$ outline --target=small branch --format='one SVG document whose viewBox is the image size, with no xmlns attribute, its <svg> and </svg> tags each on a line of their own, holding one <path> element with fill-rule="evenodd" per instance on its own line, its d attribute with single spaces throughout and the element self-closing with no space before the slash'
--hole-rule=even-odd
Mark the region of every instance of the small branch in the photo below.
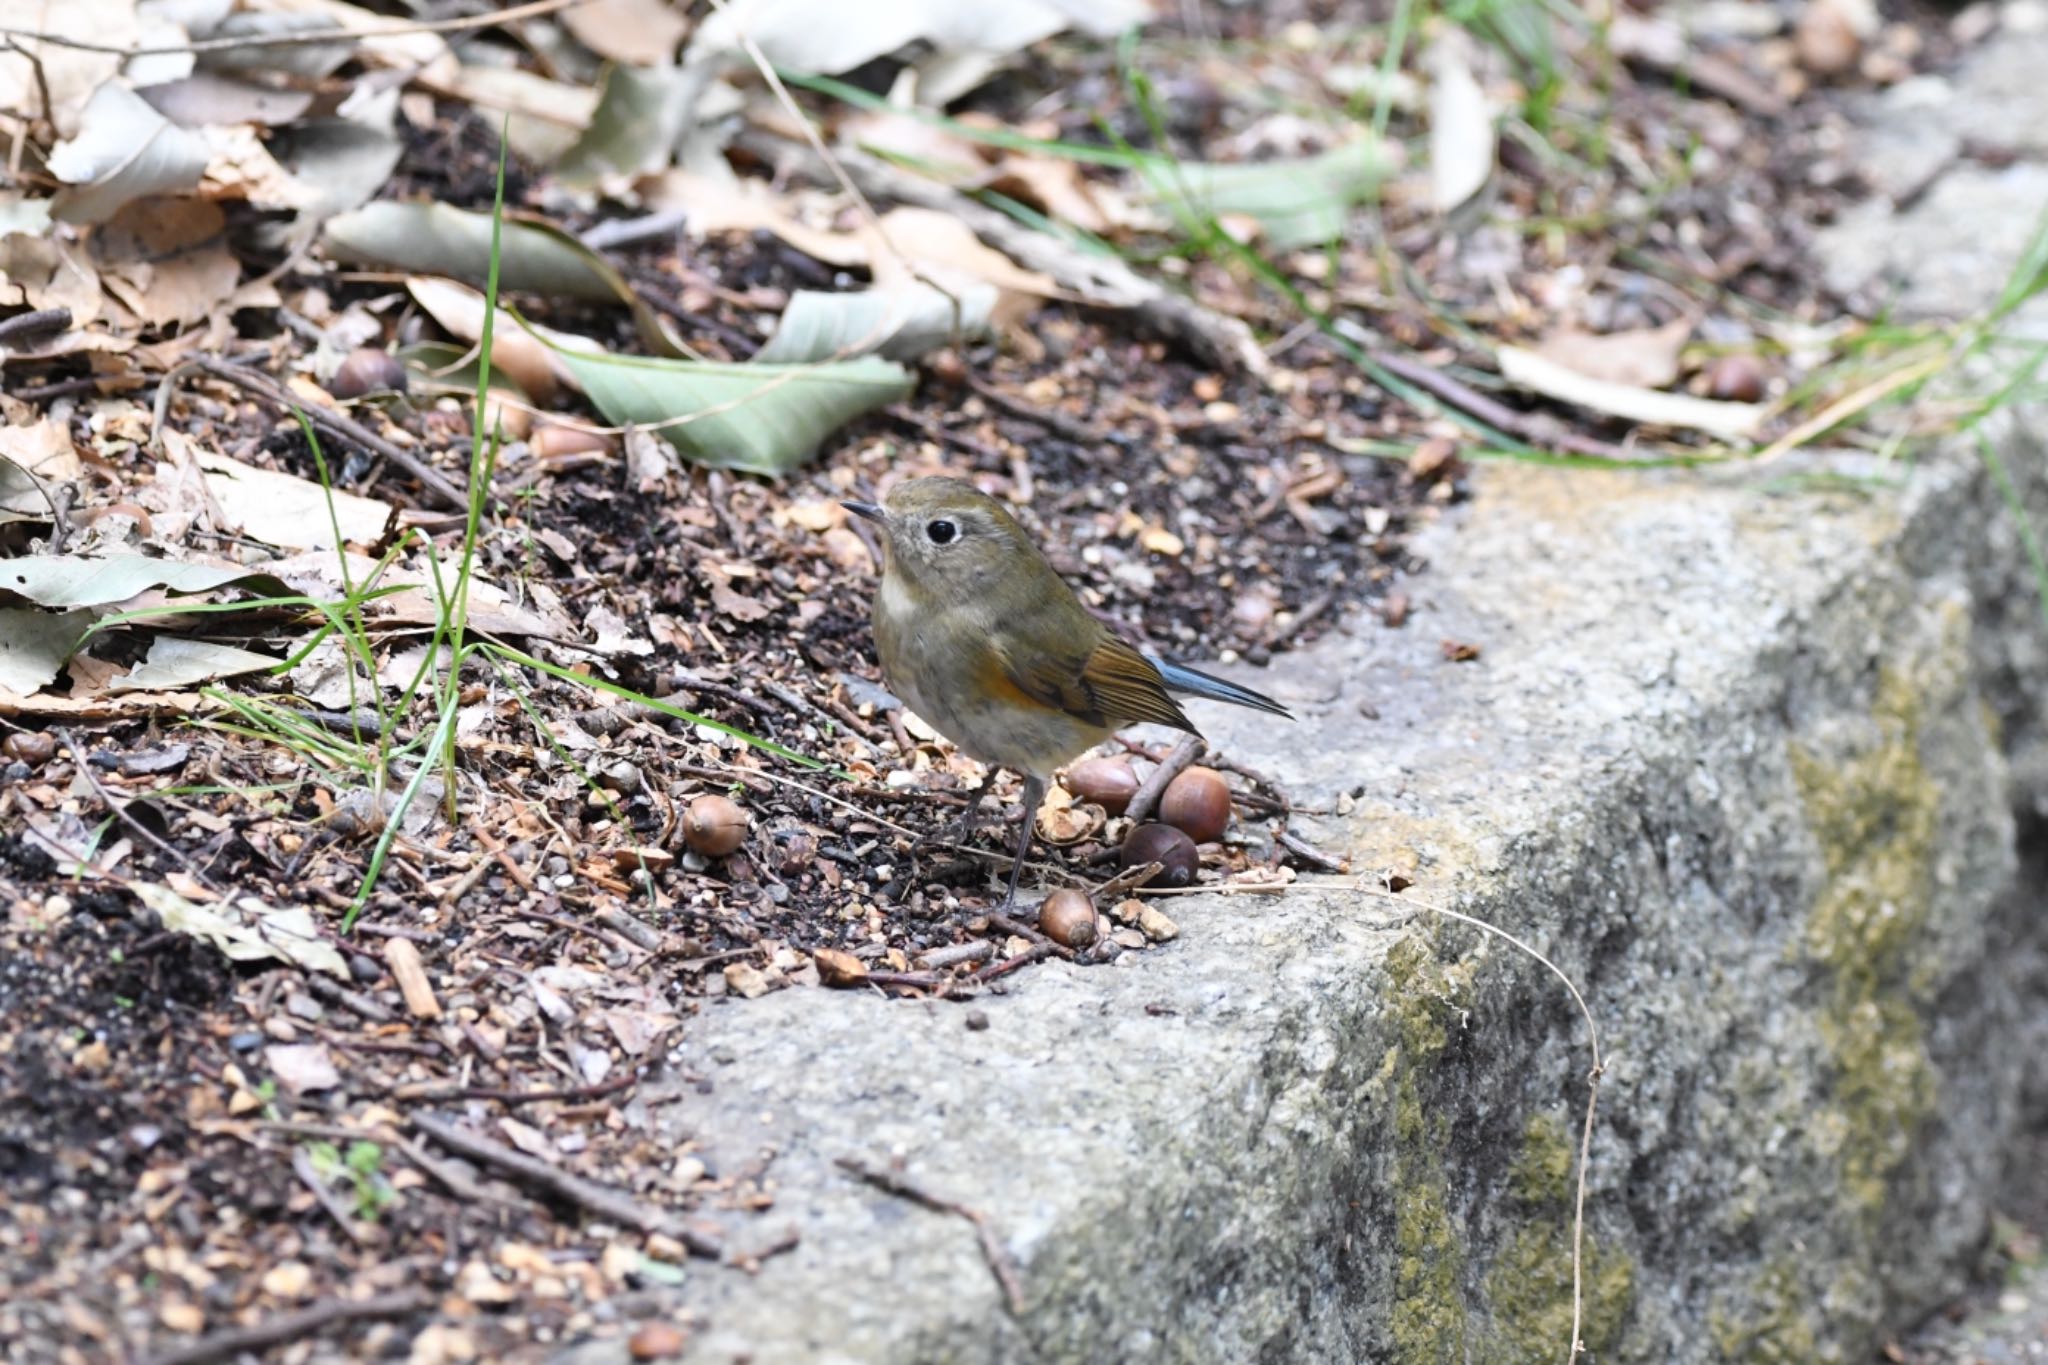
<svg viewBox="0 0 2048 1365">
<path fill-rule="evenodd" d="M 995 945 L 987 939 L 977 939 L 965 943 L 955 944 L 932 949 L 916 956 L 913 961 L 932 971 L 940 971 L 967 963 L 978 963 L 993 955 Z"/>
<path fill-rule="evenodd" d="M 357 1226 L 353 1213 L 345 1201 L 330 1188 L 314 1166 L 311 1158 L 303 1146 L 293 1150 L 290 1162 L 293 1172 L 344 1234 L 359 1248 L 367 1248 L 371 1243 L 361 1228 Z"/>
<path fill-rule="evenodd" d="M 1280 844 L 1310 864 L 1325 871 L 1344 874 L 1350 870 L 1348 861 L 1323 852 L 1283 827 L 1275 837 Z"/>
<path fill-rule="evenodd" d="M 403 1317 L 432 1309 L 436 1296 L 425 1290 L 412 1289 L 356 1300 L 331 1300 L 251 1326 L 228 1329 L 205 1336 L 192 1343 L 144 1358 L 143 1365 L 202 1365 L 259 1352 L 315 1334 L 332 1325 Z"/>
<path fill-rule="evenodd" d="M 186 363 L 210 376 L 229 382 L 284 410 L 301 412 L 314 427 L 329 435 L 353 443 L 390 462 L 414 478 L 442 505 L 461 510 L 467 507 L 466 495 L 440 472 L 416 456 L 333 409 L 290 393 L 262 372 L 209 356 L 200 356 Z"/>
<path fill-rule="evenodd" d="M 1076 419 L 1053 409 L 1031 404 L 978 377 L 970 375 L 967 382 L 972 391 L 992 405 L 1018 419 L 1032 423 L 1074 444 L 1091 447 L 1105 444 L 1108 438 L 1101 432 Z"/>
<path fill-rule="evenodd" d="M 645 951 L 654 952 L 660 949 L 663 941 L 660 931 L 633 915 L 621 909 L 605 909 L 597 912 L 593 917 L 598 923 L 628 939 Z"/>
<path fill-rule="evenodd" d="M 1026 939 L 1036 948 L 1048 949 L 1053 953 L 1071 960 L 1074 951 L 1054 942 L 1036 927 L 997 911 L 988 911 L 984 917 L 992 928 Z"/>
<path fill-rule="evenodd" d="M 1141 823 L 1151 816 L 1168 785 L 1202 755 L 1206 747 L 1204 740 L 1198 735 L 1183 735 L 1144 781 L 1128 803 L 1125 814 L 1134 824 Z"/>
<path fill-rule="evenodd" d="M 1126 891 L 1143 886 L 1163 870 L 1164 864 L 1158 860 L 1126 868 L 1096 889 L 1093 897 L 1100 903 L 1107 903 Z"/>
<path fill-rule="evenodd" d="M 390 1092 L 391 1098 L 412 1101 L 445 1102 L 474 1099 L 493 1101 L 513 1106 L 542 1101 L 582 1102 L 603 1097 L 631 1088 L 639 1079 L 630 1072 L 595 1084 L 569 1088 L 518 1090 L 484 1087 L 459 1087 L 401 1086 Z"/>
<path fill-rule="evenodd" d="M 433 1114 L 415 1114 L 409 1119 L 413 1126 L 450 1150 L 493 1167 L 604 1219 L 643 1231 L 671 1236 L 694 1254 L 715 1259 L 723 1255 L 720 1240 L 692 1227 L 669 1211 L 642 1203 L 623 1191 L 562 1170 L 545 1161 L 524 1154 L 467 1129 L 445 1117 Z"/>
<path fill-rule="evenodd" d="M 934 1194 L 904 1174 L 874 1166 L 857 1157 L 845 1156 L 836 1159 L 835 1164 L 860 1180 L 887 1193 L 910 1201 L 935 1212 L 951 1214 L 965 1219 L 974 1227 L 982 1254 L 1003 1293 L 1008 1309 L 1013 1316 L 1021 1315 L 1025 1308 L 1019 1268 L 995 1235 L 985 1215 L 970 1207 Z"/>
<path fill-rule="evenodd" d="M 1638 458 L 1625 448 L 1566 430 L 1559 420 L 1544 414 L 1521 412 L 1483 394 L 1438 369 L 1407 356 L 1384 350 L 1370 351 L 1369 359 L 1395 376 L 1494 427 L 1533 444 L 1600 459 L 1628 462 Z"/>
<path fill-rule="evenodd" d="M 1072 951 L 1046 938 L 1013 957 L 980 969 L 967 979 L 975 985 L 985 985 L 1024 967 L 1053 956 L 1059 956 L 1071 961 L 1076 957 Z"/>
<path fill-rule="evenodd" d="M 59 307 L 22 313 L 0 321 L 0 347 L 5 347 L 50 333 L 63 331 L 71 327 L 73 318 L 69 308 Z"/>
<path fill-rule="evenodd" d="M 313 994 L 331 1003 L 347 1009 L 370 1023 L 390 1023 L 395 1016 L 379 1002 L 358 992 L 347 988 L 316 972 L 306 974 L 305 981 L 308 988 Z"/>
<path fill-rule="evenodd" d="M 416 945 L 409 938 L 391 938 L 386 941 L 384 955 L 409 1011 L 415 1018 L 428 1020 L 441 1018 L 442 1010 Z"/>
</svg>

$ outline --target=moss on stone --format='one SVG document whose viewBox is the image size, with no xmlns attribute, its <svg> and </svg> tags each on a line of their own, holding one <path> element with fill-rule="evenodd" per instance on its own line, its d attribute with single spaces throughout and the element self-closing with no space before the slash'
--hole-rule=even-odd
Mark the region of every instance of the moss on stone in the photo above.
<svg viewBox="0 0 2048 1365">
<path fill-rule="evenodd" d="M 1530 1205 L 1540 1206 L 1569 1201 L 1573 1193 L 1577 1152 L 1562 1119 L 1548 1111 L 1531 1114 L 1525 1126 L 1523 1141 L 1513 1162 L 1510 1173 L 1510 1188 L 1515 1197 Z"/>
<path fill-rule="evenodd" d="M 1791 750 L 1791 769 L 1829 874 L 1806 925 L 1804 952 L 1826 970 L 1832 988 L 1820 1011 L 1819 1031 L 1833 1064 L 1829 1109 L 1810 1128 L 1842 1171 L 1842 1188 L 1853 1207 L 1873 1216 L 1883 1207 L 1888 1181 L 1911 1151 L 1918 1129 L 1936 1106 L 1938 1078 L 1928 1053 L 1921 1009 L 1932 986 L 1926 972 L 1917 970 L 1913 951 L 1930 915 L 1939 830 L 1940 790 L 1921 762 L 1919 738 L 1922 699 L 1913 679 L 1889 670 L 1881 674 L 1873 712 L 1878 741 L 1851 757 L 1830 759 L 1798 745 Z"/>
<path fill-rule="evenodd" d="M 1473 966 L 1465 962 L 1447 966 L 1438 960 L 1426 936 L 1411 933 L 1390 951 L 1385 963 L 1398 1042 L 1392 1062 L 1394 1131 L 1395 1293 L 1389 1327 L 1396 1361 L 1417 1365 L 1464 1361 L 1467 1357 L 1468 1314 L 1464 1290 L 1465 1247 L 1451 1210 L 1451 1195 L 1440 1158 L 1447 1134 L 1445 1122 L 1425 1105 L 1422 1083 L 1448 1042 L 1454 995 L 1469 988 Z"/>
<path fill-rule="evenodd" d="M 1783 1262 L 1768 1266 L 1738 1305 L 1722 1298 L 1709 1307 L 1707 1327 L 1722 1360 L 1751 1362 L 1755 1365 L 1802 1365 L 1823 1359 L 1815 1320 L 1820 1304 L 1803 1284 L 1796 1268 Z"/>
<path fill-rule="evenodd" d="M 1484 1359 L 1504 1362 L 1556 1358 L 1568 1352 L 1572 1328 L 1572 1227 L 1577 1155 L 1564 1121 L 1552 1113 L 1536 1113 L 1529 1118 L 1509 1178 L 1514 1224 L 1484 1281 L 1493 1325 Z M 1612 1350 L 1620 1340 L 1634 1302 L 1635 1263 L 1631 1256 L 1607 1249 L 1589 1227 L 1583 1243 L 1581 1340 L 1596 1356 Z"/>
</svg>

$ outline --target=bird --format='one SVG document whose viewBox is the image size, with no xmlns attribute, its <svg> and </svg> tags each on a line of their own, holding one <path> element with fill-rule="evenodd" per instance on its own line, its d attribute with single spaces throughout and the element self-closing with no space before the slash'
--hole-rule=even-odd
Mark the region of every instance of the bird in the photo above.
<svg viewBox="0 0 2048 1365">
<path fill-rule="evenodd" d="M 934 476 L 900 482 L 881 503 L 844 501 L 844 509 L 879 526 L 885 559 L 872 610 L 873 636 L 885 681 L 908 707 L 967 755 L 993 768 L 1008 768 L 1024 778 L 1024 814 L 1002 909 L 1014 905 L 1037 814 L 1054 772 L 1126 726 L 1150 721 L 1199 736 L 1178 698 L 1206 698 L 1294 719 L 1284 706 L 1257 691 L 1141 651 L 1111 631 L 1085 607 L 1012 514 L 998 501 L 961 479 Z M 986 783 L 972 797 L 964 820 L 971 829 Z"/>
</svg>

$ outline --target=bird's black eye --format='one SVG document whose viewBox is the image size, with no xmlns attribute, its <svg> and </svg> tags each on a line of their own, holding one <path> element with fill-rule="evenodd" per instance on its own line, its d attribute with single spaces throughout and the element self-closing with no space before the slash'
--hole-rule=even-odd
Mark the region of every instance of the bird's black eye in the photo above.
<svg viewBox="0 0 2048 1365">
<path fill-rule="evenodd" d="M 935 519 L 927 524 L 927 536 L 933 544 L 942 546 L 953 542 L 959 535 L 958 527 L 953 521 L 945 519 Z"/>
</svg>

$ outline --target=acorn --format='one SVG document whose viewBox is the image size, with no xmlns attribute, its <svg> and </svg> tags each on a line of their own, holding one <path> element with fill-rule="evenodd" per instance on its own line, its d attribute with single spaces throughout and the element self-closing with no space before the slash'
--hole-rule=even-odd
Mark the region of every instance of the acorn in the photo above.
<svg viewBox="0 0 2048 1365">
<path fill-rule="evenodd" d="M 360 347 L 350 352 L 341 362 L 326 385 L 327 391 L 337 399 L 352 400 L 374 392 L 404 392 L 409 384 L 405 366 L 389 353 L 374 347 Z"/>
<path fill-rule="evenodd" d="M 1049 938 L 1060 945 L 1074 949 L 1084 949 L 1093 945 L 1100 936 L 1095 909 L 1089 896 L 1084 892 L 1069 888 L 1052 892 L 1039 908 L 1039 928 Z"/>
<path fill-rule="evenodd" d="M 1706 367 L 1705 378 L 1708 396 L 1716 400 L 1754 403 L 1762 399 L 1765 392 L 1765 376 L 1762 364 L 1755 355 L 1731 352 L 1717 357 Z"/>
<path fill-rule="evenodd" d="M 636 1361 L 651 1361 L 669 1359 L 679 1356 L 688 1342 L 688 1336 L 676 1326 L 666 1322 L 655 1321 L 643 1324 L 629 1338 L 627 1345 L 629 1355 Z"/>
<path fill-rule="evenodd" d="M 1120 864 L 1126 869 L 1154 862 L 1162 863 L 1162 869 L 1148 885 L 1171 888 L 1187 886 L 1193 881 L 1199 861 L 1194 842 L 1180 829 L 1162 823 L 1146 823 L 1134 827 L 1127 836 L 1120 850 Z"/>
<path fill-rule="evenodd" d="M 1159 808 L 1160 820 L 1186 833 L 1196 843 L 1212 841 L 1220 837 L 1228 825 L 1231 814 L 1231 794 L 1221 775 L 1207 767 L 1192 766 L 1174 778 L 1163 792 Z"/>
<path fill-rule="evenodd" d="M 1067 772 L 1063 784 L 1076 798 L 1100 806 L 1111 815 L 1123 813 L 1140 784 L 1129 762 L 1120 758 L 1089 758 L 1074 764 Z"/>
<path fill-rule="evenodd" d="M 747 816 L 739 806 L 723 795 L 707 794 L 695 798 L 686 809 L 683 822 L 684 840 L 690 849 L 708 857 L 723 857 L 735 851 L 744 840 L 747 828 Z"/>
<path fill-rule="evenodd" d="M 17 731 L 0 740 L 0 753 L 4 753 L 7 758 L 33 766 L 40 766 L 51 759 L 55 752 L 55 740 L 48 734 L 37 731 Z"/>
</svg>

